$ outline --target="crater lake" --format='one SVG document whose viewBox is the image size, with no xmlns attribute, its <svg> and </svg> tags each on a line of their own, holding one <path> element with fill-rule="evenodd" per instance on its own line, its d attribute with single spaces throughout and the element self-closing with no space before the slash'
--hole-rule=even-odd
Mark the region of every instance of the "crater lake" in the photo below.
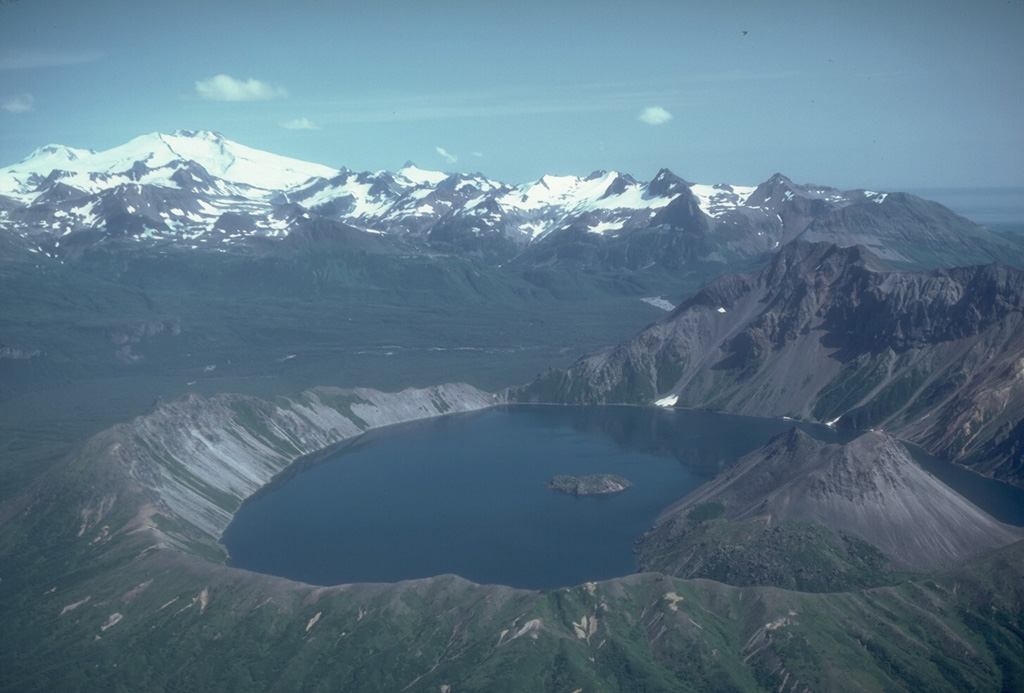
<svg viewBox="0 0 1024 693">
<path fill-rule="evenodd" d="M 232 566 L 319 585 L 359 582 L 389 582 L 453 573 L 473 581 L 533 589 L 550 588 L 622 576 L 637 571 L 633 545 L 665 508 L 714 476 L 724 465 L 796 425 L 818 437 L 838 443 L 856 434 L 794 422 L 652 407 L 515 405 L 379 429 L 350 440 L 325 455 L 299 462 L 243 504 L 222 537 Z M 573 496 L 551 490 L 543 483 L 554 475 L 584 476 L 598 473 L 620 475 L 633 483 L 626 491 L 606 496 Z"/>
</svg>

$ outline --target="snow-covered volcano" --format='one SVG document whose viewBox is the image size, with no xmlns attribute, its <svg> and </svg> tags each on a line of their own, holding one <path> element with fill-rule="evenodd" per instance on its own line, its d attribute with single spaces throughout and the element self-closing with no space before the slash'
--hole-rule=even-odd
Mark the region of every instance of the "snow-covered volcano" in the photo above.
<svg viewBox="0 0 1024 693">
<path fill-rule="evenodd" d="M 19 163 L 0 169 L 0 193 L 29 201 L 45 181 L 56 181 L 88 193 L 96 193 L 126 183 L 180 187 L 173 179 L 174 172 L 196 163 L 210 175 L 225 182 L 267 190 L 278 190 L 296 185 L 314 177 L 329 177 L 336 172 L 329 167 L 272 154 L 236 143 L 217 133 L 205 131 L 178 131 L 172 134 L 151 133 L 137 137 L 122 145 L 100 152 L 50 145 L 38 149 Z"/>
</svg>

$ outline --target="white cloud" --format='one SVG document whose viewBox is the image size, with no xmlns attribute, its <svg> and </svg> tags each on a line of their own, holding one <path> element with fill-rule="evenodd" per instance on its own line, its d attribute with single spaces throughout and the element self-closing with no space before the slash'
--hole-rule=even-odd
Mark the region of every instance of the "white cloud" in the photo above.
<svg viewBox="0 0 1024 693">
<path fill-rule="evenodd" d="M 436 149 L 437 153 L 448 163 L 456 163 L 458 159 L 457 156 L 448 152 L 442 147 L 438 146 Z"/>
<path fill-rule="evenodd" d="M 201 98 L 222 101 L 245 101 L 266 100 L 280 98 L 287 96 L 287 90 L 251 78 L 245 81 L 236 79 L 224 74 L 220 74 L 208 79 L 195 82 L 195 90 Z"/>
<path fill-rule="evenodd" d="M 638 117 L 640 121 L 650 125 L 660 125 L 672 120 L 673 116 L 665 109 L 659 106 L 651 106 L 642 110 Z"/>
<path fill-rule="evenodd" d="M 319 130 L 322 129 L 309 119 L 305 117 L 301 117 L 285 122 L 281 124 L 283 128 L 297 130 Z"/>
<path fill-rule="evenodd" d="M 3 99 L 0 103 L 0 108 L 11 113 L 25 113 L 34 110 L 34 98 L 31 94 L 25 93 Z"/>
</svg>

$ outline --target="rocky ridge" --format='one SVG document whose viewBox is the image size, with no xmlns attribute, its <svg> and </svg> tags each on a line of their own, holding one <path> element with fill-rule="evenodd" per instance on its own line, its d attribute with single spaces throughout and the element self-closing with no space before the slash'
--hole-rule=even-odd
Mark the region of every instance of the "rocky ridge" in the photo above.
<svg viewBox="0 0 1024 693">
<path fill-rule="evenodd" d="M 756 275 L 729 275 L 713 281 L 660 320 L 618 346 L 580 359 L 566 371 L 550 371 L 511 395 L 518 400 L 585 403 L 650 403 L 670 401 L 682 406 L 769 417 L 789 417 L 859 428 L 886 428 L 946 458 L 963 461 L 999 478 L 1022 485 L 1019 439 L 1024 412 L 1024 272 L 997 264 L 926 272 L 896 272 L 864 248 L 797 241 L 786 246 Z"/>
</svg>

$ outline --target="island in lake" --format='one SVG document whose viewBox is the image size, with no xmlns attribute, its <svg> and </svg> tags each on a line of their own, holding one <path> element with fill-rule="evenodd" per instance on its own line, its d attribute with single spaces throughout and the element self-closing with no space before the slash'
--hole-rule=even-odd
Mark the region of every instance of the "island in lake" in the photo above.
<svg viewBox="0 0 1024 693">
<path fill-rule="evenodd" d="M 629 480 L 623 477 L 611 474 L 593 474 L 585 476 L 556 475 L 547 480 L 544 485 L 549 488 L 564 493 L 578 496 L 585 495 L 603 495 L 617 493 L 629 488 L 632 484 Z"/>
</svg>

